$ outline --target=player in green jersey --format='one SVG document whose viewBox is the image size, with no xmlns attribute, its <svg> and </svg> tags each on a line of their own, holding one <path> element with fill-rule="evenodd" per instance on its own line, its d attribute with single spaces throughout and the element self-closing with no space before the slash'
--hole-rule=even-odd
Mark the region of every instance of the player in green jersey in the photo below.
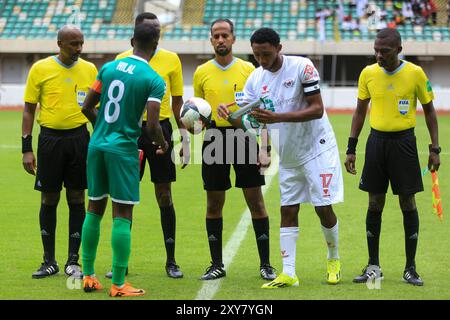
<svg viewBox="0 0 450 320">
<path fill-rule="evenodd" d="M 103 289 L 95 275 L 94 266 L 100 232 L 100 223 L 106 207 L 108 195 L 112 198 L 113 223 L 111 243 L 113 252 L 111 296 L 140 296 L 146 292 L 141 289 L 136 289 L 124 281 L 130 253 L 130 237 L 133 205 L 139 203 L 139 164 L 137 140 L 141 132 L 141 122 L 143 111 L 147 109 L 147 132 L 154 143 L 160 146 L 160 153 L 166 152 L 168 144 L 163 135 L 159 122 L 160 103 L 165 91 L 164 81 L 148 64 L 159 40 L 159 30 L 148 24 L 142 24 L 135 28 L 132 42 L 134 49 L 132 56 L 105 64 L 101 70 L 84 103 L 83 112 L 94 125 L 94 131 L 89 145 L 87 166 L 89 206 L 82 232 L 82 255 L 84 279 L 83 283 L 84 291 L 88 292 Z M 100 105 L 98 112 L 95 107 L 99 101 Z"/>
</svg>

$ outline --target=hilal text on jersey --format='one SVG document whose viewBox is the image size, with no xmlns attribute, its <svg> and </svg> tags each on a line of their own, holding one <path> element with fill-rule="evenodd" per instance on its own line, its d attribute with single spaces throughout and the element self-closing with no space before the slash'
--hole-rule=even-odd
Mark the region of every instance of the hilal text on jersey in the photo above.
<svg viewBox="0 0 450 320">
<path fill-rule="evenodd" d="M 119 62 L 119 63 L 116 68 L 116 70 L 132 75 L 134 74 L 133 72 L 136 67 L 136 65 L 131 64 L 129 65 L 128 63 L 124 62 Z"/>
</svg>

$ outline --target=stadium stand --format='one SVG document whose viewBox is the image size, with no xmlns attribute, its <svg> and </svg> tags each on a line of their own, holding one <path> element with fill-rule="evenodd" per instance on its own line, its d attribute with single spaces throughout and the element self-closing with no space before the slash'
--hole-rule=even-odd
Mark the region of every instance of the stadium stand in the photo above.
<svg viewBox="0 0 450 320">
<path fill-rule="evenodd" d="M 336 41 L 343 40 L 364 41 L 373 40 L 377 32 L 380 28 L 389 26 L 398 28 L 404 39 L 416 41 L 447 41 L 449 36 L 449 30 L 447 22 L 447 0 L 441 0 L 384 1 L 352 0 L 333 1 L 313 0 L 286 1 L 280 0 L 233 0 L 229 1 L 221 0 L 193 1 L 185 0 L 187 6 L 196 8 L 197 16 L 203 7 L 203 18 L 201 22 L 190 23 L 184 19 L 183 23 L 167 29 L 164 34 L 164 39 L 171 40 L 178 39 L 189 40 L 204 39 L 209 33 L 209 24 L 217 18 L 227 17 L 235 21 L 236 27 L 236 34 L 238 38 L 248 38 L 254 30 L 262 26 L 272 27 L 278 31 L 283 39 L 304 41 L 311 40 Z M 185 11 L 183 16 L 192 16 L 192 11 Z"/>
<path fill-rule="evenodd" d="M 125 24 L 112 23 L 113 18 L 118 2 L 117 0 L 60 0 L 56 1 L 46 0 L 37 0 L 33 1 L 19 0 L 3 0 L 0 5 L 0 38 L 9 39 L 23 38 L 28 39 L 54 39 L 59 28 L 68 23 L 78 24 L 81 26 L 86 38 L 95 39 L 128 39 L 132 32 L 133 9 L 130 17 Z M 134 0 L 130 7 L 134 7 Z"/>
<path fill-rule="evenodd" d="M 424 41 L 449 41 L 450 35 L 447 20 L 447 0 L 380 1 L 356 0 L 327 1 L 321 0 L 299 0 L 294 1 L 272 0 L 184 0 L 183 17 L 179 22 L 167 25 L 163 32 L 163 40 L 198 40 L 208 38 L 210 24 L 214 19 L 227 17 L 235 21 L 237 38 L 249 38 L 253 30 L 263 26 L 271 27 L 278 30 L 282 39 L 305 41 L 312 40 L 331 41 L 350 40 L 357 41 L 374 39 L 377 30 L 385 26 L 397 27 L 405 40 Z M 0 5 L 0 38 L 7 39 L 25 38 L 30 39 L 53 39 L 60 27 L 69 22 L 80 24 L 87 39 L 128 39 L 132 33 L 134 8 L 137 0 L 38 0 L 34 1 L 20 0 L 3 0 Z"/>
</svg>

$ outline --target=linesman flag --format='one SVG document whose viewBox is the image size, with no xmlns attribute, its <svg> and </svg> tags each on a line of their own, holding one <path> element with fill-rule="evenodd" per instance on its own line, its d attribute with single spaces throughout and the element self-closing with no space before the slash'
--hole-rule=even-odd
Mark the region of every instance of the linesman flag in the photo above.
<svg viewBox="0 0 450 320">
<path fill-rule="evenodd" d="M 443 217 L 442 206 L 440 194 L 439 183 L 437 172 L 438 171 L 433 171 L 431 172 L 432 182 L 432 199 L 433 213 L 437 215 L 442 222 Z"/>
</svg>

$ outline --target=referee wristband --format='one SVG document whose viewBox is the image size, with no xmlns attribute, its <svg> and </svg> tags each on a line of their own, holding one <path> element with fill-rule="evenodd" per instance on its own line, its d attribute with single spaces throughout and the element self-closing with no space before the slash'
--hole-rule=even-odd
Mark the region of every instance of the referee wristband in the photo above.
<svg viewBox="0 0 450 320">
<path fill-rule="evenodd" d="M 356 154 L 356 148 L 358 140 L 358 139 L 353 137 L 349 137 L 348 142 L 348 144 L 346 154 Z"/>
<path fill-rule="evenodd" d="M 32 145 L 32 136 L 30 135 L 25 136 L 27 137 L 22 137 L 22 153 L 31 152 L 33 152 Z"/>
</svg>

